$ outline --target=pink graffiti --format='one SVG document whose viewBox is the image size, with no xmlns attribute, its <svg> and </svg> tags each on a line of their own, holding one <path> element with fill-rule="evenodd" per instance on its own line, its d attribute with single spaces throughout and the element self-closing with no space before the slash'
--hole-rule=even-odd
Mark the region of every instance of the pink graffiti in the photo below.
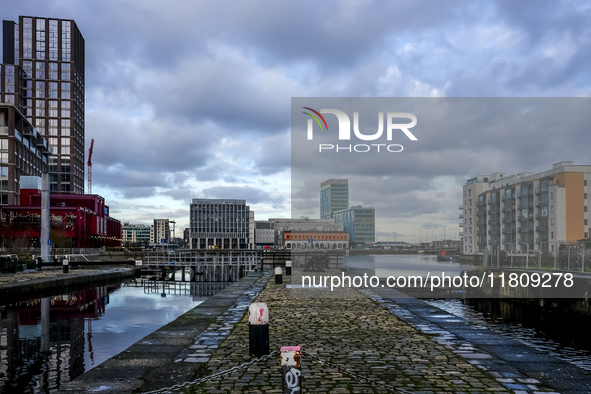
<svg viewBox="0 0 591 394">
<path fill-rule="evenodd" d="M 260 315 L 258 319 L 258 321 L 262 323 L 262 317 L 264 313 L 265 308 L 264 310 L 264 308 L 260 308 Z"/>
</svg>

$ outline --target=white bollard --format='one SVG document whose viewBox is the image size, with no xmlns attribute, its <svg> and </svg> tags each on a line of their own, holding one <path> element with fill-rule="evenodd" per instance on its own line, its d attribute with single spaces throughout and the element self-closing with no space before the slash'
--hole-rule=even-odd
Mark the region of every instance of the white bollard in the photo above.
<svg viewBox="0 0 591 394">
<path fill-rule="evenodd" d="M 292 266 L 292 262 L 291 260 L 287 260 L 285 265 L 286 267 L 286 275 L 291 275 Z"/>
<path fill-rule="evenodd" d="M 302 393 L 301 382 L 301 365 L 300 361 L 301 357 L 301 346 L 289 346 L 287 347 L 281 347 L 280 351 L 281 355 L 281 361 L 283 380 L 283 393 Z"/>
<path fill-rule="evenodd" d="M 254 302 L 249 307 L 249 346 L 250 354 L 258 357 L 269 354 L 269 313 L 267 305 L 261 302 Z"/>
<path fill-rule="evenodd" d="M 280 267 L 276 267 L 275 270 L 275 280 L 276 284 L 282 284 L 282 268 Z"/>
</svg>

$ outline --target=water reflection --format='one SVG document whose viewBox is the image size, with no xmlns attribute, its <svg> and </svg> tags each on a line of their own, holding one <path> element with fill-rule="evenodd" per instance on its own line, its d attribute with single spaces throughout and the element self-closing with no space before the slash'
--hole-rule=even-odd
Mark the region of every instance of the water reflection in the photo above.
<svg viewBox="0 0 591 394">
<path fill-rule="evenodd" d="M 451 261 L 443 262 L 437 262 L 437 255 L 413 254 L 409 255 L 393 254 L 378 254 L 376 255 L 362 255 L 346 256 L 344 260 L 344 264 L 348 269 L 349 275 L 361 275 L 366 274 L 370 276 L 374 275 L 383 278 L 390 276 L 402 276 L 417 275 L 426 276 L 429 272 L 431 276 L 444 274 L 449 275 L 458 275 L 463 271 L 472 267 Z"/>
<path fill-rule="evenodd" d="M 226 287 L 228 283 L 204 283 L 162 282 L 137 280 L 120 285 L 92 288 L 72 293 L 0 306 L 0 392 L 49 392 L 60 388 L 63 383 L 67 382 L 122 351 L 137 341 L 166 324 L 200 303 L 209 296 Z"/>
<path fill-rule="evenodd" d="M 470 323 L 484 325 L 492 330 L 522 342 L 539 350 L 546 352 L 587 370 L 591 370 L 591 338 L 588 333 L 588 327 L 591 322 L 591 318 L 575 313 L 565 313 L 547 312 L 529 305 L 506 301 L 501 299 L 467 299 L 463 300 L 428 300 L 430 304 L 469 321 Z M 569 300 L 559 300 L 564 302 Z"/>
</svg>

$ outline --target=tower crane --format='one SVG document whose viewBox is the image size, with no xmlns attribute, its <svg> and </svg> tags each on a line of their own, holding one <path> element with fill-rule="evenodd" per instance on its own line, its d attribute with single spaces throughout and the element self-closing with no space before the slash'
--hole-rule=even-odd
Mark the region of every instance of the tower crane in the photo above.
<svg viewBox="0 0 591 394">
<path fill-rule="evenodd" d="M 93 151 L 94 139 L 93 140 L 92 138 L 91 143 L 89 150 L 88 160 L 87 164 L 88 168 L 88 193 L 91 194 L 92 192 L 92 162 L 91 160 Z"/>
</svg>

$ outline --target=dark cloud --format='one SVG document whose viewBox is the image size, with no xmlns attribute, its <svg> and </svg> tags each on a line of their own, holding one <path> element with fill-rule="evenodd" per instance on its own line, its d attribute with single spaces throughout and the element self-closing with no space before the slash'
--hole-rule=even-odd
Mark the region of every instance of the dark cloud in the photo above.
<svg viewBox="0 0 591 394">
<path fill-rule="evenodd" d="M 171 204 L 185 204 L 194 196 L 246 198 L 249 203 L 281 207 L 285 200 L 276 183 L 291 164 L 308 178 L 293 197 L 293 208 L 317 213 L 319 183 L 326 177 L 348 176 L 364 191 L 351 199 L 380 209 L 389 218 L 398 215 L 403 223 L 418 215 L 433 215 L 420 222 L 437 224 L 449 220 L 455 195 L 451 190 L 476 173 L 542 171 L 561 159 L 587 163 L 588 128 L 580 127 L 584 104 L 571 103 L 558 109 L 551 100 L 534 110 L 552 117 L 525 116 L 510 102 L 487 101 L 473 97 L 534 96 L 589 96 L 591 92 L 591 8 L 583 2 L 557 1 L 519 2 L 504 0 L 478 2 L 425 0 L 421 1 L 304 2 L 284 3 L 259 0 L 229 6 L 225 3 L 145 0 L 141 2 L 119 0 L 113 3 L 35 0 L 3 4 L 3 19 L 15 20 L 22 14 L 75 19 L 86 41 L 86 150 L 94 137 L 93 182 L 117 197 L 169 199 Z M 432 107 L 420 117 L 428 131 L 417 131 L 418 143 L 402 139 L 404 152 L 390 155 L 378 165 L 370 154 L 361 161 L 350 160 L 345 152 L 326 160 L 291 144 L 289 134 L 291 97 L 349 97 L 467 96 L 461 112 L 446 112 Z M 375 120 L 365 117 L 361 126 L 368 130 L 375 126 Z M 459 128 L 445 116 L 464 119 L 465 127 Z"/>
</svg>

